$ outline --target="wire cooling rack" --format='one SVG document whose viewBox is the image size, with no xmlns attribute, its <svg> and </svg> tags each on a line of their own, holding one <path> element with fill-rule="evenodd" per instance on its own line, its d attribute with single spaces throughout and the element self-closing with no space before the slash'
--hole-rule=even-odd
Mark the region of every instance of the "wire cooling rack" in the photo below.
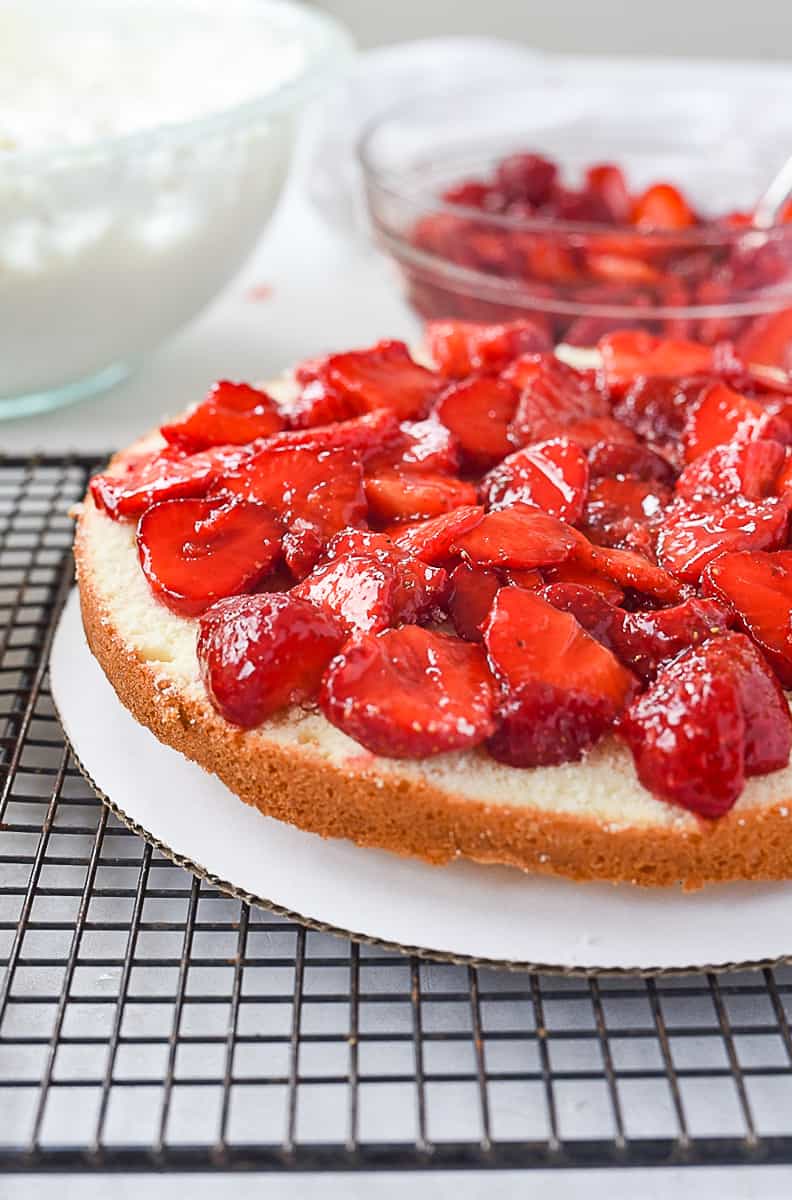
<svg viewBox="0 0 792 1200">
<path fill-rule="evenodd" d="M 0 1170 L 179 1170 L 581 1166 L 792 1162 L 792 970 L 656 978 L 563 978 L 421 962 L 314 931 L 227 897 L 164 858 L 118 822 L 96 798 L 71 759 L 54 712 L 48 686 L 47 657 L 58 614 L 71 582 L 69 505 L 82 494 L 92 460 L 0 458 Z"/>
</svg>

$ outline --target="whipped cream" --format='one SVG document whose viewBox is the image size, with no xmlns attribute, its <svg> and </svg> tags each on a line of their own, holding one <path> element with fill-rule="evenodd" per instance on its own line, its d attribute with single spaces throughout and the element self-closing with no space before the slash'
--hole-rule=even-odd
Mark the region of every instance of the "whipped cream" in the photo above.
<svg viewBox="0 0 792 1200">
<path fill-rule="evenodd" d="M 83 145 L 165 124 L 181 123 L 232 107 L 266 94 L 300 73 L 306 53 L 297 38 L 267 26 L 265 8 L 248 0 L 140 0 L 136 5 L 112 0 L 46 0 L 0 0 L 0 162 L 4 153 Z"/>
</svg>

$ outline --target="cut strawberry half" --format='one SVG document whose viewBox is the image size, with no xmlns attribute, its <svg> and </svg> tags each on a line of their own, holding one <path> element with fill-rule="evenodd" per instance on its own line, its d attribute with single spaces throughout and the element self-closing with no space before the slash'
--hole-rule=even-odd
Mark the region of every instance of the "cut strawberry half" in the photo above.
<svg viewBox="0 0 792 1200">
<path fill-rule="evenodd" d="M 383 523 L 425 519 L 445 513 L 462 506 L 475 504 L 477 498 L 476 489 L 472 484 L 445 475 L 409 474 L 393 469 L 383 468 L 378 473 L 366 475 L 365 491 L 371 517 Z"/>
<path fill-rule="evenodd" d="M 671 184 L 660 183 L 650 186 L 635 202 L 632 213 L 632 222 L 641 230 L 671 232 L 686 229 L 696 224 L 697 219 L 695 214 L 680 191 Z"/>
<path fill-rule="evenodd" d="M 703 588 L 727 604 L 745 630 L 763 650 L 785 688 L 792 688 L 792 551 L 779 551 L 775 553 L 755 552 L 724 553 L 707 567 L 702 580 Z"/>
<path fill-rule="evenodd" d="M 585 510 L 584 526 L 587 534 L 591 539 L 604 545 L 620 545 L 636 525 L 650 526 L 660 520 L 666 507 L 672 498 L 669 488 L 656 482 L 645 481 L 629 478 L 602 478 L 591 485 Z"/>
<path fill-rule="evenodd" d="M 614 416 L 653 446 L 658 447 L 674 466 L 678 467 L 681 455 L 679 443 L 683 432 L 689 408 L 699 397 L 709 381 L 705 376 L 682 379 L 656 377 L 650 378 L 638 378 L 626 391 L 614 408 Z"/>
<path fill-rule="evenodd" d="M 737 347 L 740 355 L 746 363 L 778 368 L 788 374 L 792 374 L 792 307 L 779 312 L 761 316 L 749 322 L 747 328 L 738 341 Z"/>
<path fill-rule="evenodd" d="M 481 377 L 454 384 L 443 393 L 435 408 L 435 415 L 453 434 L 460 448 L 463 462 L 472 470 L 485 469 L 497 463 L 513 450 L 513 445 L 508 434 L 509 426 L 515 414 L 519 393 L 511 384 L 497 378 Z"/>
<path fill-rule="evenodd" d="M 642 554 L 628 549 L 594 545 L 582 537 L 575 547 L 574 559 L 588 569 L 604 575 L 624 589 L 629 588 L 664 603 L 673 603 L 681 597 L 682 590 L 678 581 L 666 570 L 652 562 Z"/>
<path fill-rule="evenodd" d="M 602 362 L 601 368 L 605 385 L 610 395 L 616 397 L 623 396 L 629 387 L 640 377 L 670 377 L 679 379 L 698 374 L 720 374 L 726 371 L 739 369 L 741 365 L 729 343 L 721 343 L 711 346 L 680 339 L 662 339 L 641 330 L 623 330 L 606 335 L 598 344 Z"/>
<path fill-rule="evenodd" d="M 497 594 L 484 630 L 484 641 L 492 671 L 503 689 L 497 710 L 499 726 L 487 744 L 491 754 L 500 761 L 522 767 L 558 764 L 576 760 L 608 730 L 633 694 L 637 682 L 610 651 L 589 635 L 571 614 L 561 612 L 536 593 L 516 588 L 502 588 Z"/>
<path fill-rule="evenodd" d="M 568 561 L 558 565 L 545 568 L 543 573 L 549 585 L 561 584 L 587 588 L 596 592 L 611 604 L 619 605 L 624 598 L 624 589 L 606 575 L 585 567 L 576 561 Z"/>
<path fill-rule="evenodd" d="M 781 416 L 773 414 L 760 402 L 733 390 L 725 384 L 716 381 L 703 390 L 697 403 L 688 413 L 683 435 L 685 461 L 689 463 L 716 446 L 738 439 L 775 439 L 786 444 L 792 441 L 792 425 Z"/>
<path fill-rule="evenodd" d="M 521 395 L 509 433 L 514 445 L 521 446 L 555 436 L 559 428 L 594 418 L 607 418 L 610 414 L 608 403 L 598 390 L 595 376 L 590 372 L 580 372 L 563 363 L 552 354 L 522 356 L 509 367 L 502 378 L 521 389 Z"/>
<path fill-rule="evenodd" d="M 541 511 L 515 507 L 489 513 L 472 529 L 456 539 L 450 546 L 450 552 L 461 554 L 466 560 L 485 566 L 530 569 L 565 562 L 584 538 L 566 523 Z"/>
<path fill-rule="evenodd" d="M 402 429 L 396 416 L 391 410 L 381 409 L 350 419 L 327 425 L 316 426 L 309 429 L 286 430 L 267 439 L 266 445 L 259 448 L 275 450 L 307 449 L 317 453 L 335 449 L 343 449 L 357 453 L 365 463 L 371 461 L 381 454 L 395 453 L 402 442 Z"/>
<path fill-rule="evenodd" d="M 366 464 L 369 472 L 375 472 L 384 467 L 393 467 L 404 473 L 454 474 L 458 471 L 460 463 L 460 449 L 454 433 L 433 414 L 429 418 L 416 422 L 402 422 L 389 445 L 379 447 L 379 451 L 366 456 Z M 394 415 L 388 410 L 380 410 L 380 414 Z"/>
<path fill-rule="evenodd" d="M 617 225 L 625 225 L 629 221 L 632 205 L 624 173 L 616 164 L 602 163 L 588 168 L 585 177 L 585 191 L 596 198 L 608 222 Z"/>
<path fill-rule="evenodd" d="M 397 758 L 422 758 L 454 750 L 468 749 L 485 740 L 493 730 L 493 685 L 483 652 L 478 646 L 415 626 L 406 626 L 377 635 L 363 634 L 348 641 L 330 665 L 323 680 L 320 695 L 320 707 L 328 720 L 375 754 Z"/>
<path fill-rule="evenodd" d="M 695 583 L 709 563 L 723 553 L 744 550 L 773 550 L 783 545 L 786 539 L 790 507 L 790 498 L 770 498 L 760 501 L 751 501 L 738 497 L 731 500 L 703 505 L 678 500 L 669 510 L 659 529 L 657 551 L 660 563 L 683 582 Z"/>
<path fill-rule="evenodd" d="M 480 485 L 481 499 L 492 508 L 508 507 L 515 504 L 527 504 L 538 508 L 571 524 L 579 521 L 586 501 L 589 471 L 587 458 L 580 446 L 564 438 L 560 438 L 527 447 L 512 454 L 485 476 Z"/>
<path fill-rule="evenodd" d="M 461 379 L 477 373 L 497 374 L 521 354 L 547 351 L 551 349 L 551 341 L 545 328 L 537 321 L 519 320 L 502 324 L 489 325 L 457 320 L 429 321 L 426 326 L 426 340 L 431 357 L 446 378 Z"/>
<path fill-rule="evenodd" d="M 128 459 L 121 470 L 94 476 L 90 483 L 90 493 L 96 505 L 114 519 L 136 519 L 151 505 L 165 500 L 185 498 L 200 498 L 206 495 L 215 481 L 226 471 L 233 470 L 252 455 L 248 447 L 219 447 L 188 457 L 176 448 L 167 447 L 161 451 Z"/>
<path fill-rule="evenodd" d="M 396 623 L 396 599 L 397 577 L 393 566 L 374 557 L 347 554 L 315 567 L 310 574 L 292 589 L 292 594 L 305 600 L 331 614 L 349 635 L 355 632 L 378 632 Z"/>
<path fill-rule="evenodd" d="M 591 481 L 607 478 L 626 477 L 659 483 L 669 486 L 674 483 L 676 473 L 670 462 L 660 454 L 647 446 L 634 443 L 601 441 L 591 448 L 588 457 Z"/>
<path fill-rule="evenodd" d="M 233 597 L 214 604 L 201 618 L 197 647 L 197 655 L 203 680 L 213 705 L 227 721 L 244 728 L 253 728 L 281 709 L 303 702 L 316 694 L 325 668 L 344 640 L 344 631 L 333 618 L 307 601 L 284 591 L 263 594 Z"/>
<path fill-rule="evenodd" d="M 362 523 L 367 511 L 360 460 L 353 451 L 342 449 L 318 450 L 310 447 L 271 449 L 265 444 L 264 448 L 237 470 L 224 475 L 213 488 L 212 495 L 235 496 L 265 504 L 277 514 L 290 540 L 284 542 L 287 563 L 298 577 L 305 573 L 317 559 L 323 544 L 340 529 Z"/>
<path fill-rule="evenodd" d="M 216 383 L 204 401 L 180 421 L 163 425 L 160 432 L 167 442 L 177 445 L 191 453 L 215 446 L 230 444 L 245 444 L 257 438 L 266 437 L 282 429 L 285 423 L 273 400 L 266 392 L 243 383 L 234 383 L 226 380 Z"/>
<path fill-rule="evenodd" d="M 765 439 L 750 441 L 738 440 L 716 446 L 693 460 L 680 475 L 676 485 L 676 493 L 684 499 L 695 500 L 710 498 L 721 499 L 739 495 L 751 500 L 759 500 L 773 493 L 786 457 L 786 448 L 777 441 Z"/>
<path fill-rule="evenodd" d="M 307 385 L 305 391 L 313 388 L 326 404 L 332 399 L 351 407 L 350 415 L 380 408 L 391 408 L 401 420 L 417 420 L 426 416 L 432 402 L 444 384 L 441 376 L 421 366 L 413 360 L 405 343 L 398 341 L 381 341 L 369 349 L 333 355 L 303 365 L 298 378 Z"/>
<path fill-rule="evenodd" d="M 149 508 L 140 519 L 137 531 L 138 554 L 143 572 L 154 594 L 168 608 L 182 616 L 197 616 L 219 599 L 250 590 L 274 567 L 281 554 L 280 529 L 274 514 L 261 504 L 245 501 L 220 503 L 197 499 L 165 501 Z"/>
<path fill-rule="evenodd" d="M 686 651 L 663 670 L 653 685 L 631 705 L 620 721 L 620 729 L 633 754 L 639 779 L 654 795 L 708 818 L 720 817 L 732 807 L 743 790 L 745 775 L 764 773 L 787 764 L 792 743 L 792 728 L 788 706 L 775 678 L 751 642 L 743 634 L 729 633 Z"/>
<path fill-rule="evenodd" d="M 401 549 L 427 563 L 434 564 L 445 562 L 452 555 L 451 546 L 462 536 L 477 526 L 484 517 L 484 507 L 466 505 L 440 516 L 401 527 L 393 527 L 392 534 L 395 544 Z"/>
<path fill-rule="evenodd" d="M 494 571 L 472 565 L 466 561 L 457 565 L 450 577 L 448 608 L 450 618 L 458 635 L 465 640 L 479 642 L 483 640 L 481 627 L 488 614 L 495 596 L 502 584 Z"/>
<path fill-rule="evenodd" d="M 615 651 L 623 662 L 645 681 L 654 678 L 661 666 L 691 646 L 698 646 L 710 638 L 725 633 L 732 622 L 726 606 L 712 599 L 695 597 L 690 597 L 680 604 L 652 611 L 625 612 L 621 614 L 621 626 Z"/>
</svg>

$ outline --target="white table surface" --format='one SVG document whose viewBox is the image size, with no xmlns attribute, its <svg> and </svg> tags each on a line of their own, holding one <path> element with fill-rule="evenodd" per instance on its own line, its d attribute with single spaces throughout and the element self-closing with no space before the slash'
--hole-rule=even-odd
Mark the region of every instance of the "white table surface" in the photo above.
<svg viewBox="0 0 792 1200">
<path fill-rule="evenodd" d="M 143 364 L 123 385 L 85 403 L 29 419 L 0 423 L 0 448 L 6 452 L 49 451 L 101 452 L 117 448 L 201 396 L 216 378 L 267 379 L 297 360 L 327 349 L 367 344 L 384 335 L 414 339 L 420 328 L 400 299 L 391 267 L 369 250 L 357 249 L 328 231 L 293 187 L 248 266 L 203 315 Z M 384 1175 L 164 1177 L 152 1176 L 0 1178 L 0 1198 L 90 1200 L 112 1193 L 116 1200 L 145 1200 L 190 1194 L 193 1200 L 231 1195 L 237 1200 L 260 1195 L 308 1200 L 315 1196 L 353 1199 L 403 1197 L 405 1185 L 417 1199 L 450 1195 L 500 1200 L 529 1193 L 550 1199 L 585 1194 L 589 1200 L 665 1200 L 666 1196 L 747 1200 L 792 1196 L 792 1169 L 649 1171 L 430 1174 L 405 1176 Z M 265 286 L 273 289 L 267 298 L 256 298 L 253 290 Z"/>
</svg>

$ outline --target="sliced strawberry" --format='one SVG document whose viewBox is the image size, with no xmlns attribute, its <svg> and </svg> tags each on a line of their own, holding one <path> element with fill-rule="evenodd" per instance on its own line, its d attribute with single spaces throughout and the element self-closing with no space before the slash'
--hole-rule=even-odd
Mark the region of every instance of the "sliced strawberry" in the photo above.
<svg viewBox="0 0 792 1200">
<path fill-rule="evenodd" d="M 324 543 L 338 530 L 361 523 L 367 515 L 361 464 L 355 452 L 344 449 L 319 450 L 309 447 L 272 449 L 266 444 L 256 455 L 235 471 L 226 474 L 213 486 L 212 495 L 241 497 L 265 504 L 276 513 L 287 532 L 284 542 L 287 564 L 300 578 L 315 562 Z"/>
<path fill-rule="evenodd" d="M 727 552 L 746 550 L 774 550 L 785 542 L 789 520 L 790 502 L 787 498 L 770 498 L 760 501 L 751 501 L 738 497 L 727 501 L 697 505 L 681 500 L 670 508 L 660 527 L 657 545 L 658 558 L 662 565 L 682 581 L 695 584 L 710 561 Z"/>
<path fill-rule="evenodd" d="M 456 538 L 450 547 L 451 553 L 460 553 L 466 560 L 485 566 L 531 569 L 564 562 L 583 539 L 577 532 L 564 522 L 541 511 L 515 507 L 488 513 L 473 529 Z"/>
<path fill-rule="evenodd" d="M 300 375 L 307 376 L 310 369 L 315 366 L 319 370 L 319 361 L 304 364 L 297 371 L 297 378 L 303 385 L 298 396 L 289 402 L 288 413 L 291 426 L 296 430 L 310 430 L 315 427 L 328 427 L 337 422 L 344 423 L 354 419 L 360 410 L 352 398 L 327 383 L 323 378 L 311 377 L 301 380 Z"/>
<path fill-rule="evenodd" d="M 453 434 L 460 448 L 465 465 L 472 469 L 485 469 L 498 462 L 511 452 L 513 445 L 508 436 L 508 429 L 516 410 L 518 398 L 518 390 L 505 381 L 484 376 L 452 385 L 442 394 L 435 408 L 435 415 Z"/>
<path fill-rule="evenodd" d="M 160 432 L 167 442 L 178 445 L 191 453 L 213 446 L 248 443 L 257 438 L 267 437 L 283 428 L 285 423 L 273 400 L 266 392 L 242 383 L 224 381 L 216 383 L 204 401 L 179 421 L 164 425 Z"/>
<path fill-rule="evenodd" d="M 696 216 L 680 191 L 672 185 L 661 183 L 650 186 L 635 202 L 632 213 L 632 221 L 639 229 L 653 231 L 676 231 L 688 228 L 696 223 Z"/>
<path fill-rule="evenodd" d="M 292 593 L 333 615 L 348 635 L 355 632 L 378 632 L 396 623 L 396 571 L 391 565 L 374 557 L 348 554 L 319 565 L 304 579 L 292 589 Z"/>
<path fill-rule="evenodd" d="M 451 574 L 448 608 L 450 618 L 458 635 L 466 641 L 482 641 L 481 626 L 488 614 L 495 596 L 502 584 L 494 571 L 472 565 L 462 561 Z"/>
<path fill-rule="evenodd" d="M 489 507 L 508 507 L 515 504 L 527 504 L 538 508 L 571 524 L 579 520 L 585 504 L 588 485 L 588 462 L 583 450 L 574 442 L 560 438 L 524 448 L 509 456 L 485 476 L 480 485 L 481 498 Z"/>
<path fill-rule="evenodd" d="M 493 685 L 482 649 L 451 636 L 431 632 L 416 626 L 406 626 L 374 636 L 365 633 L 348 641 L 330 665 L 321 684 L 320 707 L 328 720 L 375 754 L 397 758 L 423 758 L 448 751 L 472 748 L 493 732 Z"/>
<path fill-rule="evenodd" d="M 266 449 L 281 449 L 285 450 L 305 448 L 317 453 L 333 449 L 343 449 L 358 453 L 363 461 L 367 463 L 380 455 L 395 454 L 403 442 L 402 429 L 395 414 L 390 409 L 379 409 L 361 416 L 333 424 L 316 426 L 309 429 L 287 430 L 276 434 L 267 439 Z"/>
<path fill-rule="evenodd" d="M 338 354 L 303 365 L 298 378 L 306 384 L 306 391 L 314 388 L 327 404 L 329 398 L 352 407 L 351 415 L 381 408 L 389 408 L 396 412 L 400 420 L 417 420 L 424 417 L 444 382 L 441 376 L 421 366 L 413 360 L 405 343 L 398 341 L 381 341 L 369 349 Z"/>
<path fill-rule="evenodd" d="M 699 374 L 717 374 L 740 366 L 729 343 L 719 343 L 713 346 L 705 346 L 692 341 L 658 338 L 642 330 L 623 330 L 606 335 L 598 344 L 602 360 L 602 371 L 605 385 L 611 396 L 621 397 L 639 377 L 669 377 L 678 379 Z"/>
<path fill-rule="evenodd" d="M 792 425 L 781 416 L 774 415 L 760 402 L 733 390 L 721 381 L 711 384 L 704 389 L 698 401 L 688 412 L 683 435 L 685 461 L 689 463 L 714 447 L 736 439 L 762 438 L 778 440 L 786 444 L 792 441 Z"/>
<path fill-rule="evenodd" d="M 620 729 L 633 754 L 638 775 L 643 785 L 657 796 L 706 817 L 720 817 L 732 807 L 743 790 L 745 776 L 779 768 L 787 763 L 792 739 L 789 709 L 777 683 L 763 659 L 743 634 L 729 633 L 686 651 L 664 668 L 653 685 L 631 705 L 620 721 Z"/>
<path fill-rule="evenodd" d="M 542 587 L 544 582 L 542 573 L 537 569 L 501 568 L 498 573 L 504 584 L 512 585 L 532 590 L 536 590 Z"/>
<path fill-rule="evenodd" d="M 111 473 L 94 476 L 90 484 L 91 495 L 96 505 L 114 519 L 136 519 L 150 506 L 161 501 L 182 498 L 199 498 L 206 495 L 212 485 L 225 471 L 234 469 L 251 455 L 251 449 L 244 447 L 219 447 L 188 457 L 174 448 L 167 447 L 161 451 L 128 459 L 121 470 L 115 470 Z"/>
<path fill-rule="evenodd" d="M 516 200 L 536 205 L 544 204 L 553 195 L 558 178 L 558 168 L 555 163 L 539 154 L 522 152 L 512 154 L 501 160 L 496 169 L 495 180 L 498 188 L 511 202 Z"/>
<path fill-rule="evenodd" d="M 333 618 L 307 601 L 284 591 L 262 594 L 231 597 L 212 606 L 201 618 L 197 647 L 197 654 L 203 680 L 213 705 L 227 721 L 245 728 L 253 728 L 281 709 L 308 699 L 316 693 L 325 668 L 344 640 L 344 631 Z"/>
<path fill-rule="evenodd" d="M 393 531 L 394 542 L 401 549 L 430 564 L 442 563 L 451 556 L 451 546 L 462 536 L 477 526 L 484 517 L 484 509 L 480 506 L 462 506 L 446 514 L 400 527 L 396 527 Z"/>
<path fill-rule="evenodd" d="M 606 575 L 587 568 L 574 561 L 568 561 L 555 566 L 545 568 L 544 574 L 549 585 L 568 585 L 590 589 L 596 592 L 612 605 L 619 605 L 624 597 L 624 590 Z"/>
<path fill-rule="evenodd" d="M 436 516 L 462 506 L 475 504 L 477 497 L 474 485 L 446 475 L 408 474 L 389 468 L 383 468 L 378 473 L 367 475 L 365 482 L 365 490 L 371 516 L 382 522 L 418 520 Z"/>
<path fill-rule="evenodd" d="M 549 351 L 552 345 L 546 330 L 538 321 L 522 320 L 492 325 L 456 320 L 428 321 L 425 332 L 427 344 L 431 357 L 446 378 L 461 379 L 476 373 L 497 374 L 521 354 Z"/>
<path fill-rule="evenodd" d="M 362 530 L 348 529 L 340 532 L 329 542 L 325 550 L 324 560 L 300 587 L 310 583 L 328 562 L 351 558 L 362 559 L 385 565 L 395 576 L 389 624 L 420 623 L 426 619 L 436 617 L 445 604 L 448 590 L 448 576 L 443 569 L 427 565 L 418 558 L 399 549 L 386 534 Z"/>
<path fill-rule="evenodd" d="M 588 456 L 591 481 L 624 476 L 644 481 L 651 481 L 672 486 L 676 474 L 673 467 L 666 458 L 647 446 L 636 443 L 612 442 L 602 441 L 592 447 Z"/>
<path fill-rule="evenodd" d="M 517 766 L 552 765 L 576 760 L 611 726 L 635 690 L 636 680 L 605 647 L 591 637 L 571 615 L 561 612 L 536 593 L 516 588 L 502 588 L 497 594 L 483 633 L 490 666 L 503 691 L 497 710 L 500 725 L 488 744 L 491 755 L 501 761 Z"/>
<path fill-rule="evenodd" d="M 584 525 L 587 533 L 594 541 L 607 545 L 619 545 L 636 525 L 651 525 L 661 519 L 665 508 L 671 498 L 671 490 L 662 484 L 627 477 L 601 479 L 591 485 L 585 510 Z"/>
<path fill-rule="evenodd" d="M 741 357 L 746 363 L 779 368 L 788 374 L 792 374 L 792 307 L 781 311 L 756 318 L 749 323 L 747 328 L 738 341 L 737 347 Z"/>
<path fill-rule="evenodd" d="M 580 372 L 563 363 L 551 354 L 524 356 L 514 361 L 502 377 L 522 390 L 515 416 L 510 427 L 510 438 L 515 445 L 521 446 L 556 435 L 560 426 L 566 426 L 593 418 L 605 418 L 609 416 L 609 405 L 596 388 L 596 380 L 591 372 Z"/>
<path fill-rule="evenodd" d="M 197 616 L 219 599 L 250 590 L 273 568 L 281 554 L 280 529 L 273 512 L 260 504 L 244 501 L 220 503 L 197 499 L 165 501 L 149 508 L 140 519 L 137 531 L 138 554 L 143 572 L 155 596 L 171 610 L 183 616 Z"/>
<path fill-rule="evenodd" d="M 658 377 L 638 378 L 627 390 L 614 409 L 615 417 L 652 445 L 659 447 L 665 456 L 678 468 L 681 455 L 679 443 L 684 429 L 688 409 L 699 397 L 709 381 L 706 377 L 696 376 L 685 379 L 678 379 Z"/>
<path fill-rule="evenodd" d="M 594 638 L 623 661 L 621 649 L 623 622 L 626 614 L 612 603 L 600 592 L 587 585 L 570 581 L 551 583 L 540 591 L 541 597 L 559 611 L 570 614 Z"/>
<path fill-rule="evenodd" d="M 621 626 L 614 649 L 621 660 L 645 681 L 654 678 L 661 666 L 689 647 L 698 645 L 710 638 L 726 632 L 731 622 L 730 614 L 725 606 L 711 599 L 691 597 L 680 604 L 652 611 L 625 612 L 621 614 Z"/>
<path fill-rule="evenodd" d="M 677 480 L 676 494 L 690 500 L 709 498 L 724 499 L 738 494 L 752 500 L 762 499 L 773 492 L 786 457 L 785 447 L 775 440 L 758 439 L 753 441 L 738 440 L 716 446 L 690 462 Z"/>
<path fill-rule="evenodd" d="M 369 472 L 375 472 L 384 467 L 393 467 L 404 473 L 455 474 L 460 466 L 459 446 L 453 433 L 433 413 L 430 417 L 418 422 L 402 422 L 396 435 L 388 446 L 380 447 L 379 452 L 366 456 L 366 464 Z M 388 410 L 378 410 L 382 414 L 394 415 Z"/>
<path fill-rule="evenodd" d="M 792 551 L 779 551 L 774 553 L 756 552 L 725 553 L 709 564 L 702 578 L 703 588 L 727 604 L 744 628 L 764 652 L 785 687 L 792 688 Z"/>
<path fill-rule="evenodd" d="M 625 549 L 593 545 L 582 538 L 576 545 L 574 559 L 586 567 L 608 577 L 624 589 L 630 588 L 665 603 L 672 603 L 681 597 L 681 589 L 679 583 L 668 572 L 639 553 Z"/>
<path fill-rule="evenodd" d="M 596 197 L 609 223 L 623 226 L 629 222 L 632 205 L 623 171 L 615 164 L 603 163 L 588 168 L 585 177 L 585 188 L 588 193 Z"/>
</svg>

